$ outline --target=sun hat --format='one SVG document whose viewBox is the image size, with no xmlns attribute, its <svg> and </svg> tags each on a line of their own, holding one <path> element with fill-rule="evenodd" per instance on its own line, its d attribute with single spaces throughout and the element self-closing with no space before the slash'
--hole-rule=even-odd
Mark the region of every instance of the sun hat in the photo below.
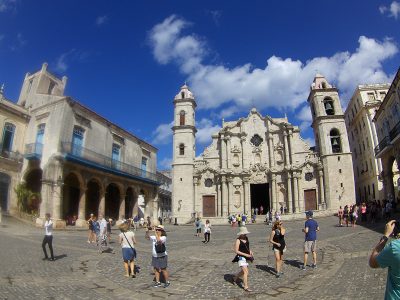
<svg viewBox="0 0 400 300">
<path fill-rule="evenodd" d="M 165 231 L 164 226 L 162 225 L 157 225 L 155 229 L 157 230 L 158 229 L 164 231 Z"/>
<path fill-rule="evenodd" d="M 247 230 L 247 228 L 243 226 L 241 227 L 239 227 L 239 233 L 238 231 L 237 236 L 244 235 L 242 234 L 247 234 L 251 233 Z"/>
</svg>

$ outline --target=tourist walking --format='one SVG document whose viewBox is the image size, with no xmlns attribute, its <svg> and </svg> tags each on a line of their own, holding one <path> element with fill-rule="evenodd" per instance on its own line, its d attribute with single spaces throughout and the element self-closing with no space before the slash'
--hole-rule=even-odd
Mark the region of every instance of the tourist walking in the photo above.
<svg viewBox="0 0 400 300">
<path fill-rule="evenodd" d="M 387 283 L 386 284 L 385 300 L 394 299 L 400 299 L 400 267 L 399 269 L 400 261 L 400 247 L 399 224 L 394 220 L 392 220 L 387 223 L 385 227 L 384 234 L 378 243 L 374 248 L 370 256 L 369 261 L 369 266 L 372 268 L 384 268 L 388 267 Z M 394 239 L 388 242 L 390 236 L 394 237 L 392 238 Z"/>
<path fill-rule="evenodd" d="M 153 286 L 157 288 L 161 286 L 160 278 L 161 272 L 163 276 L 165 281 L 164 288 L 167 288 L 170 284 L 169 279 L 169 275 L 167 270 L 168 262 L 168 257 L 166 247 L 167 236 L 164 229 L 164 225 L 159 225 L 153 229 L 153 235 L 150 235 L 148 228 L 146 231 L 146 238 L 152 242 L 152 265 L 154 269 L 155 275 L 155 282 Z"/>
<path fill-rule="evenodd" d="M 313 219 L 313 212 L 311 211 L 307 211 L 306 214 L 307 221 L 305 223 L 305 228 L 301 230 L 305 233 L 304 254 L 304 263 L 301 267 L 302 270 L 306 270 L 308 255 L 311 251 L 313 258 L 313 264 L 310 266 L 313 268 L 317 268 L 317 252 L 316 254 L 317 231 L 319 231 L 319 227 L 317 222 Z"/>
<path fill-rule="evenodd" d="M 363 222 L 367 222 L 367 207 L 365 203 L 362 203 L 360 210 L 361 210 L 361 221 Z"/>
<path fill-rule="evenodd" d="M 355 227 L 356 225 L 356 223 L 358 219 L 358 209 L 357 205 L 353 205 L 351 212 L 351 221 L 352 227 Z"/>
<path fill-rule="evenodd" d="M 345 205 L 343 213 L 343 217 L 345 224 L 346 222 L 346 227 L 348 227 L 349 223 L 349 209 L 348 205 Z"/>
<path fill-rule="evenodd" d="M 342 206 L 340 206 L 338 211 L 339 225 L 341 228 L 343 225 L 343 221 L 344 209 L 343 211 Z"/>
<path fill-rule="evenodd" d="M 88 237 L 87 243 L 90 243 L 95 242 L 94 230 L 93 225 L 93 221 L 94 215 L 95 214 L 91 213 L 89 219 L 87 220 L 88 228 L 89 228 Z"/>
<path fill-rule="evenodd" d="M 200 218 L 198 217 L 195 222 L 196 233 L 195 236 L 200 237 L 202 224 Z"/>
<path fill-rule="evenodd" d="M 44 225 L 45 231 L 45 235 L 42 242 L 42 248 L 44 253 L 44 257 L 43 260 L 48 260 L 53 261 L 55 260 L 54 256 L 52 243 L 53 241 L 53 237 L 52 233 L 53 229 L 53 223 L 51 219 L 50 218 L 50 214 L 48 213 L 46 213 L 45 218 L 46 220 Z M 47 243 L 50 251 L 50 260 L 49 258 L 46 249 L 46 245 Z"/>
<path fill-rule="evenodd" d="M 253 291 L 249 287 L 248 282 L 249 270 L 248 268 L 249 262 L 254 260 L 253 253 L 250 249 L 250 244 L 247 236 L 249 233 L 246 227 L 240 227 L 237 234 L 237 238 L 234 245 L 234 250 L 236 254 L 235 258 L 234 258 L 233 262 L 237 262 L 241 270 L 233 276 L 233 281 L 236 284 L 241 277 L 243 281 L 243 289 L 247 292 Z"/>
<path fill-rule="evenodd" d="M 282 221 L 276 221 L 273 226 L 272 229 L 269 240 L 270 243 L 272 243 L 272 249 L 274 252 L 275 257 L 276 261 L 276 277 L 278 278 L 282 275 L 283 275 L 282 267 L 283 263 L 283 254 L 286 250 L 286 245 L 284 237 L 286 231 L 282 224 Z"/>
<path fill-rule="evenodd" d="M 111 241 L 111 232 L 112 224 L 113 220 L 110 218 L 109 217 L 107 224 L 107 233 L 106 233 L 109 244 Z"/>
<path fill-rule="evenodd" d="M 211 229 L 211 225 L 209 220 L 207 219 L 205 224 L 204 227 L 204 239 L 205 237 L 204 243 L 208 243 L 210 241 Z"/>
<path fill-rule="evenodd" d="M 135 260 L 137 256 L 136 250 L 133 246 L 136 244 L 135 233 L 129 230 L 129 224 L 123 222 L 119 227 L 121 232 L 119 236 L 119 242 L 121 246 L 122 250 L 122 256 L 124 264 L 125 273 L 125 277 L 129 277 L 136 278 L 135 267 Z"/>
</svg>

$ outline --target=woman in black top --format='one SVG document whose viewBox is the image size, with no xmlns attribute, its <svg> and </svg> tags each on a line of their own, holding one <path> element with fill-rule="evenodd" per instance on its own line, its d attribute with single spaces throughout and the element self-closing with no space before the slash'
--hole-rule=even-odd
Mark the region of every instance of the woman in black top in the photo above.
<svg viewBox="0 0 400 300">
<path fill-rule="evenodd" d="M 247 228 L 243 226 L 244 227 L 239 227 L 239 233 L 236 235 L 238 236 L 235 242 L 234 247 L 238 264 L 241 269 L 241 271 L 235 275 L 234 274 L 233 281 L 235 282 L 242 277 L 243 279 L 243 289 L 248 292 L 253 291 L 248 288 L 248 276 L 249 272 L 248 267 L 248 261 L 253 261 L 253 253 L 250 249 L 249 241 L 247 237 L 248 232 Z"/>
<path fill-rule="evenodd" d="M 282 270 L 283 258 L 283 254 L 286 250 L 286 245 L 284 237 L 286 229 L 282 226 L 282 221 L 276 221 L 273 226 L 272 229 L 272 233 L 271 231 L 269 242 L 273 244 L 272 248 L 274 252 L 276 260 L 276 277 L 279 277 L 278 278 L 283 274 Z"/>
</svg>

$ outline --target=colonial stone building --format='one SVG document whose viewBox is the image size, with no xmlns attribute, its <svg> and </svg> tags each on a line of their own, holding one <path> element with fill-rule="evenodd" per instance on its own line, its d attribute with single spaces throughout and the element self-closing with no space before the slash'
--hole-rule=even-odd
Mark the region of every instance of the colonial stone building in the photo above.
<svg viewBox="0 0 400 300">
<path fill-rule="evenodd" d="M 311 87 L 308 100 L 311 106 L 316 143 L 316 149 L 311 149 L 307 142 L 301 138 L 299 128 L 290 124 L 287 118 L 273 118 L 262 115 L 253 108 L 248 115 L 235 121 L 224 122 L 221 130 L 212 136 L 212 142 L 199 157 L 195 158 L 195 137 L 196 133 L 195 118 L 196 100 L 188 87 L 184 85 L 174 99 L 173 153 L 172 174 L 173 189 L 172 194 L 172 203 L 173 215 L 178 219 L 178 223 L 188 222 L 196 216 L 214 218 L 213 222 L 224 222 L 230 213 L 250 213 L 251 209 L 263 207 L 264 212 L 270 210 L 275 211 L 285 206 L 289 215 L 293 216 L 306 210 L 334 211 L 341 205 L 355 202 L 351 154 L 348 143 L 346 128 L 337 90 L 329 84 L 323 76 L 317 74 Z"/>
<path fill-rule="evenodd" d="M 396 74 L 394 79 L 390 86 L 388 93 L 387 93 L 374 118 L 374 122 L 376 122 L 377 132 L 379 142 L 375 149 L 375 153 L 376 157 L 381 159 L 382 163 L 382 170 L 380 177 L 383 182 L 384 196 L 385 200 L 400 202 L 400 180 L 399 176 L 400 164 L 400 68 Z"/>
<path fill-rule="evenodd" d="M 390 84 L 367 84 L 365 85 L 358 85 L 351 98 L 345 112 L 345 117 L 353 159 L 353 168 L 355 179 L 356 198 L 357 203 L 368 202 L 368 201 L 384 199 L 383 182 L 381 178 L 382 166 L 381 160 L 375 157 L 374 149 L 378 144 L 376 124 L 372 121 L 374 117 L 389 89 Z"/>
<path fill-rule="evenodd" d="M 5 131 L 15 128 L 13 138 L 8 138 L 3 133 L 3 149 L 24 153 L 23 164 L 8 167 L 9 171 L 4 171 L 13 182 L 25 181 L 29 189 L 41 195 L 38 210 L 40 215 L 36 222 L 42 224 L 46 212 L 50 212 L 58 227 L 65 226 L 66 221 L 77 218 L 76 224 L 83 227 L 90 213 L 101 214 L 114 219 L 136 215 L 149 216 L 157 220 L 158 204 L 158 178 L 156 172 L 157 149 L 151 145 L 118 126 L 72 98 L 64 95 L 67 77 L 59 78 L 47 70 L 47 64 L 43 64 L 41 70 L 32 74 L 28 73 L 25 77 L 17 105 L 2 101 L 2 105 L 8 107 L 7 115 L 2 111 L 0 120 Z M 7 205 L 2 205 L 12 213 L 16 211 L 16 200 L 11 184 L 8 188 Z"/>
</svg>

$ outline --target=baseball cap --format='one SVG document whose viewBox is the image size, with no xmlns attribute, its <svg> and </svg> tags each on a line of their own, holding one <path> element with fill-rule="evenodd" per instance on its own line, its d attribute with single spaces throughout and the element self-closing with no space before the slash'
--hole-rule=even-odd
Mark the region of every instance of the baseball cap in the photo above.
<svg viewBox="0 0 400 300">
<path fill-rule="evenodd" d="M 313 215 L 313 211 L 310 210 L 305 212 L 306 216 L 312 217 Z"/>
</svg>

